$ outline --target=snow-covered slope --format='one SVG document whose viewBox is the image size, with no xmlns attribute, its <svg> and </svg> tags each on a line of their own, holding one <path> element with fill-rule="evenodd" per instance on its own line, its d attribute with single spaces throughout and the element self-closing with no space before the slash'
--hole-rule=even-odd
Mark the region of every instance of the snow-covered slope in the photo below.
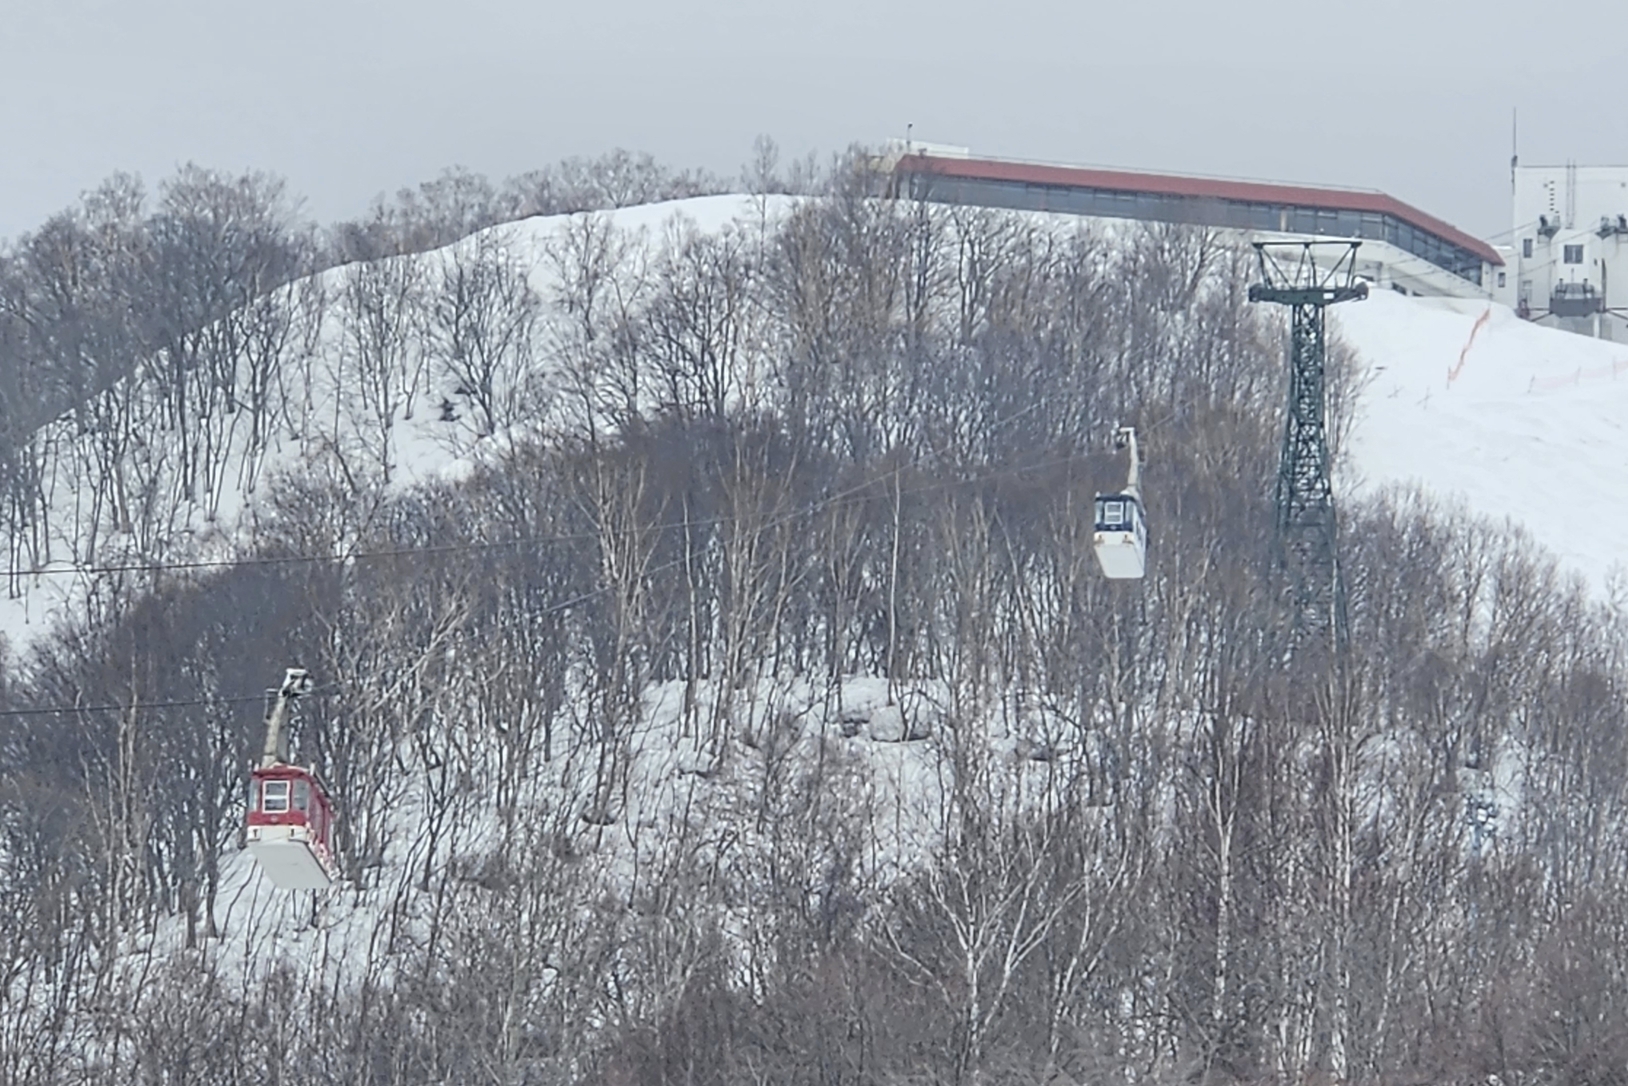
<svg viewBox="0 0 1628 1086">
<path fill-rule="evenodd" d="M 1464 301 L 1423 299 L 1377 290 L 1368 300 L 1334 308 L 1332 324 L 1369 368 L 1337 488 L 1345 494 L 1371 493 L 1390 485 L 1413 485 L 1481 514 L 1520 524 L 1597 590 L 1604 589 L 1628 521 L 1628 348 L 1519 321 L 1506 307 Z M 386 457 L 396 486 L 451 476 L 520 435 L 502 433 L 478 439 L 467 423 L 448 426 L 435 408 L 460 382 L 432 362 L 394 421 L 380 453 L 378 433 L 366 436 L 371 409 L 353 403 L 355 378 L 341 318 L 329 313 L 305 357 L 288 362 L 305 376 L 286 382 L 278 412 L 290 425 L 274 426 L 266 445 L 250 450 L 241 429 L 226 428 L 218 439 L 226 451 L 211 500 L 181 499 L 172 459 L 139 445 L 120 455 L 123 488 L 145 488 L 169 510 L 134 535 L 113 516 L 109 502 L 86 501 L 87 484 L 106 477 L 109 454 L 66 419 L 46 439 L 55 452 L 48 492 L 54 495 L 46 560 L 0 595 L 0 632 L 21 652 L 60 619 L 78 613 L 88 587 L 78 571 L 88 566 L 231 557 L 268 481 L 282 472 L 321 470 L 337 450 L 361 459 Z M 791 199 L 712 196 L 607 212 L 608 223 L 644 255 L 627 263 L 636 271 L 678 238 L 676 223 L 703 234 L 764 228 L 789 210 Z M 582 216 L 553 216 L 496 227 L 489 233 L 525 267 L 544 306 L 542 325 L 566 325 L 557 249 Z M 137 395 L 138 428 L 158 432 L 158 407 Z M 331 299 L 342 294 L 347 268 L 324 273 L 321 286 Z M 456 246 L 424 258 L 431 274 L 456 251 Z M 1058 215 L 1057 226 L 1073 230 L 1078 220 Z"/>
<path fill-rule="evenodd" d="M 1599 592 L 1614 566 L 1624 566 L 1623 540 L 1628 537 L 1628 347 L 1523 322 L 1504 305 L 1409 297 L 1377 290 L 1368 300 L 1335 307 L 1332 324 L 1370 368 L 1349 441 L 1344 485 L 1362 493 L 1393 485 L 1415 485 L 1443 499 L 1462 501 L 1473 512 L 1518 524 Z"/>
<path fill-rule="evenodd" d="M 598 243 L 582 231 L 589 218 L 628 255 L 617 274 L 635 289 L 653 259 L 692 234 L 765 229 L 790 211 L 795 198 L 718 195 L 638 206 L 600 213 L 538 217 L 498 226 L 417 258 L 417 301 L 378 316 L 356 317 L 347 327 L 347 283 L 356 266 L 339 266 L 285 292 L 294 311 L 320 296 L 314 316 L 292 316 L 289 343 L 280 349 L 282 375 L 267 388 L 267 423 L 250 425 L 247 412 L 203 411 L 211 467 L 184 478 L 163 394 L 144 373 L 126 379 L 107 399 L 120 401 L 117 422 L 100 428 L 127 437 L 118 448 L 98 439 L 76 416 L 58 419 L 40 433 L 42 484 L 49 510 L 32 518 L 28 544 L 9 548 L 22 558 L 0 595 L 0 637 L 19 655 L 61 621 L 82 616 L 94 571 L 109 567 L 231 559 L 252 532 L 259 505 L 278 475 L 380 474 L 386 463 L 389 490 L 455 477 L 501 452 L 543 419 L 516 411 L 525 421 L 488 435 L 478 433 L 460 378 L 438 358 L 422 313 L 446 268 L 480 244 L 493 244 L 525 272 L 540 304 L 535 337 L 538 359 L 580 319 L 569 315 L 563 280 L 573 259 L 590 259 L 580 248 Z M 358 356 L 376 349 L 358 341 L 357 324 L 400 319 L 400 341 L 373 368 L 392 374 L 382 382 L 364 377 Z M 242 358 L 236 381 L 241 396 L 252 385 L 252 363 Z M 458 407 L 460 420 L 449 423 L 437 408 L 444 401 Z M 509 376 L 547 387 L 553 373 Z M 397 280 L 367 287 L 383 294 L 404 289 Z M 113 494 L 123 495 L 124 513 L 116 511 Z"/>
<path fill-rule="evenodd" d="M 581 740 L 550 754 L 508 742 L 509 717 L 466 712 L 479 682 L 469 677 L 411 744 L 373 719 L 376 747 L 359 748 L 379 769 L 338 800 L 358 842 L 339 890 L 313 900 L 273 891 L 241 849 L 223 849 L 219 901 L 209 904 L 224 940 L 190 960 L 178 952 L 187 931 L 179 914 L 137 935 L 124 961 L 127 991 L 144 991 L 152 961 L 173 958 L 243 985 L 272 967 L 289 965 L 317 991 L 390 981 L 402 963 L 432 963 L 443 936 L 489 951 L 493 932 L 527 931 L 540 1001 L 571 999 L 572 943 L 610 948 L 591 970 L 620 955 L 618 967 L 681 995 L 686 958 L 674 952 L 671 976 L 639 960 L 641 932 L 666 933 L 673 916 L 650 903 L 669 874 L 726 871 L 707 887 L 726 946 L 749 948 L 767 886 L 809 911 L 877 908 L 882 896 L 844 902 L 845 883 L 883 888 L 944 846 L 953 826 L 950 783 L 976 781 L 979 804 L 1008 818 L 1081 802 L 1079 765 L 1106 766 L 1121 757 L 1090 709 L 1067 714 L 1020 683 L 979 682 L 981 702 L 941 683 L 845 674 L 814 678 L 772 670 L 750 683 L 652 684 L 622 733 L 602 726 L 603 705 L 570 686 L 559 726 Z M 1535 327 L 1496 307 L 1420 300 L 1383 292 L 1334 311 L 1335 327 L 1368 366 L 1339 490 L 1342 497 L 1410 484 L 1483 514 L 1511 518 L 1600 588 L 1615 558 L 1628 488 L 1628 349 Z M 26 577 L 28 594 L 0 604 L 0 628 L 18 649 L 83 599 L 82 566 L 227 556 L 251 533 L 265 486 L 280 472 L 324 472 L 345 456 L 353 469 L 388 473 L 391 487 L 450 477 L 523 435 L 524 422 L 485 436 L 437 411 L 460 383 L 420 345 L 390 364 L 413 372 L 417 410 L 377 413 L 355 393 L 358 348 L 343 326 L 345 268 L 328 273 L 333 314 L 295 358 L 271 435 L 255 450 L 226 420 L 210 509 L 180 499 L 170 461 L 131 445 L 129 472 L 165 505 L 153 531 L 130 531 L 99 505 L 76 500 L 76 480 L 109 478 L 92 437 L 62 427 L 50 564 L 66 576 Z M 699 232 L 758 229 L 788 208 L 786 202 L 714 197 L 625 210 L 608 217 L 637 252 L 625 267 L 631 286 L 678 236 L 677 216 Z M 582 218 L 554 217 L 494 228 L 503 248 L 525 267 L 542 305 L 539 357 L 570 358 L 572 320 L 562 299 L 562 246 Z M 1118 785 L 1094 798 L 1072 830 L 1104 834 L 1077 888 L 1117 887 L 1125 871 L 1165 853 L 1122 831 Z M 1489 768 L 1458 771 L 1454 787 L 1506 812 L 1526 809 L 1524 748 L 1503 746 Z M 1179 775 L 1186 764 L 1164 753 L 1204 728 L 1202 708 L 1140 718 L 1120 703 L 1121 717 L 1173 737 L 1148 746 Z M 1032 864 L 1012 863 L 1011 885 L 1025 896 L 1044 884 Z M 508 779 L 519 794 L 501 811 L 491 788 L 448 784 Z M 1148 775 L 1160 805 L 1173 812 L 1177 786 Z M 1370 745 L 1384 758 L 1405 754 L 1407 736 Z M 487 933 L 470 904 L 504 914 Z M 157 416 L 139 392 L 131 397 L 143 426 Z M 1026 912 L 1030 897 L 1010 896 L 994 910 Z M 781 798 L 799 787 L 820 800 L 805 807 Z M 603 1029 L 605 1022 L 577 1012 L 573 1028 Z M 95 1016 L 81 1015 L 76 1028 L 95 1041 Z M 452 250 L 425 257 L 433 276 Z M 544 921 L 511 915 L 516 900 Z"/>
</svg>

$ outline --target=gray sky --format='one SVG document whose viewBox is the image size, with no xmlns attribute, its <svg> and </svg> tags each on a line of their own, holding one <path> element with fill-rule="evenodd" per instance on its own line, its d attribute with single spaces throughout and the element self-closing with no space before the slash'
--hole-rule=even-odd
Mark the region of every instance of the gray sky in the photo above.
<svg viewBox="0 0 1628 1086">
<path fill-rule="evenodd" d="M 594 155 L 617 146 L 649 151 L 668 164 L 735 172 L 764 132 L 791 154 L 884 140 L 914 121 L 916 136 L 1012 157 L 1379 188 L 1482 236 L 1508 230 L 1510 108 L 1520 108 L 1522 161 L 1628 162 L 1628 80 L 1621 74 L 1628 8 L 1621 0 L 1574 0 L 1556 7 L 1505 0 L 1114 0 L 937 1 L 827 0 L 818 4 L 751 4 L 743 0 L 286 0 L 250 4 L 203 0 L 0 0 L 0 238 L 28 231 L 114 170 L 138 171 L 151 185 L 184 162 L 279 172 L 323 222 L 360 214 L 374 195 L 426 180 L 455 163 L 499 178 L 573 155 Z"/>
</svg>

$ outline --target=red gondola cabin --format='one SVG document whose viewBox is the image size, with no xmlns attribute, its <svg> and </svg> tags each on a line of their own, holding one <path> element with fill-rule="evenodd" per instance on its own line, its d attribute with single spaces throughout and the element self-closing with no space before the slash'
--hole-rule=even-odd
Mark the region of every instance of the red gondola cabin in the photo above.
<svg viewBox="0 0 1628 1086">
<path fill-rule="evenodd" d="M 326 889 L 337 875 L 331 848 L 332 806 L 325 790 L 314 771 L 283 763 L 252 768 L 246 840 L 247 847 L 272 883 L 282 889 Z"/>
</svg>

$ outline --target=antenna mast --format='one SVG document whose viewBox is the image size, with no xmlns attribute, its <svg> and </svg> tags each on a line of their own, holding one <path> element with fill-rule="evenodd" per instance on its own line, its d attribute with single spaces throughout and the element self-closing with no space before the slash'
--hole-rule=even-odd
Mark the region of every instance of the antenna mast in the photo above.
<svg viewBox="0 0 1628 1086">
<path fill-rule="evenodd" d="M 1516 190 L 1516 174 L 1518 163 L 1518 107 L 1512 107 L 1512 153 L 1510 162 L 1511 170 L 1511 180 L 1512 194 Z"/>
</svg>

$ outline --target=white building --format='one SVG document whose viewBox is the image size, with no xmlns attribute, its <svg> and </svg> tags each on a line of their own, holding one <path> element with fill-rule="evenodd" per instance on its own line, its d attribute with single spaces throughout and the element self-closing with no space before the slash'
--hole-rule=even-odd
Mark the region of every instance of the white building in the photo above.
<svg viewBox="0 0 1628 1086">
<path fill-rule="evenodd" d="M 1508 250 L 1509 275 L 1494 295 L 1532 320 L 1577 332 L 1618 340 L 1628 339 L 1628 166 L 1569 166 L 1517 166 L 1514 171 L 1513 238 Z"/>
</svg>

